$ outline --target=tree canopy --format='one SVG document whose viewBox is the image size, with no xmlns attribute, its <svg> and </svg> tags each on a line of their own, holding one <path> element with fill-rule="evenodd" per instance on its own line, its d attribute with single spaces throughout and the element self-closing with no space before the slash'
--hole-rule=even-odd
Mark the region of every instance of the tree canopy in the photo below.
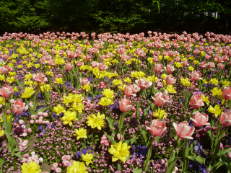
<svg viewBox="0 0 231 173">
<path fill-rule="evenodd" d="M 231 30 L 231 1 L 229 0 L 174 0 L 89 0 L 13 0 L 0 0 L 0 32 L 17 32 L 21 31 L 26 32 L 61 31 L 114 32 L 138 32 L 150 30 L 155 30 L 171 32 L 181 31 L 185 30 L 191 32 L 195 31 L 200 32 L 211 31 L 225 33 L 229 33 Z"/>
</svg>

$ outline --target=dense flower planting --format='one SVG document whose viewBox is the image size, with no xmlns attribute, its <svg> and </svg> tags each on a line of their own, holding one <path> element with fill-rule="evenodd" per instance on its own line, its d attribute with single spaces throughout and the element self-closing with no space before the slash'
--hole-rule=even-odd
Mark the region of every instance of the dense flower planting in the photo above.
<svg viewBox="0 0 231 173">
<path fill-rule="evenodd" d="M 231 170 L 231 44 L 231 36 L 208 33 L 201 35 L 197 33 L 167 34 L 150 31 L 146 34 L 114 34 L 106 33 L 102 34 L 70 33 L 46 33 L 38 35 L 20 33 L 4 34 L 0 39 L 0 173 L 78 173 L 97 172 L 136 173 L 209 172 L 227 172 Z"/>
</svg>

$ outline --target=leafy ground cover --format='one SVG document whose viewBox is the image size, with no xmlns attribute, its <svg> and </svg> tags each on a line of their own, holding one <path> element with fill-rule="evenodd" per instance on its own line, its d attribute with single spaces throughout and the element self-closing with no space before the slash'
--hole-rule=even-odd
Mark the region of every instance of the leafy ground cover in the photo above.
<svg viewBox="0 0 231 173">
<path fill-rule="evenodd" d="M 73 173 L 100 172 L 132 173 L 153 172 L 161 173 L 184 172 L 231 172 L 231 135 L 230 131 L 231 121 L 231 36 L 208 33 L 201 35 L 197 33 L 167 34 L 148 31 L 148 33 L 126 34 L 64 33 L 45 33 L 38 35 L 23 33 L 4 34 L 0 39 L 0 146 L 0 172 L 5 173 L 45 173 L 49 172 L 58 173 L 62 172 Z"/>
</svg>

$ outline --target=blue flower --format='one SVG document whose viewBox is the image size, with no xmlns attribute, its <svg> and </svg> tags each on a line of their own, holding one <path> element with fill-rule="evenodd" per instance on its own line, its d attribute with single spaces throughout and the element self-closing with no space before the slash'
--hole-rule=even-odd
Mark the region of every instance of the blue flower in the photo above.
<svg viewBox="0 0 231 173">
<path fill-rule="evenodd" d="M 133 154 L 137 154 L 137 155 L 145 157 L 147 153 L 148 149 L 146 146 L 139 145 L 135 146 L 137 145 L 132 145 L 132 152 Z"/>
</svg>

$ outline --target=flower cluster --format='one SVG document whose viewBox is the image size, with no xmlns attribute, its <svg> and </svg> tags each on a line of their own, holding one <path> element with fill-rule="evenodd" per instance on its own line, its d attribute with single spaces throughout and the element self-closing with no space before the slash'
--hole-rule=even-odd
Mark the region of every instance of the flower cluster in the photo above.
<svg viewBox="0 0 231 173">
<path fill-rule="evenodd" d="M 196 33 L 169 34 L 149 31 L 148 34 L 143 33 L 135 34 L 115 34 L 107 33 L 99 34 L 52 32 L 42 33 L 38 35 L 23 33 L 6 33 L 0 37 L 0 171 L 5 172 L 40 173 L 44 172 L 69 173 L 106 172 L 123 172 L 127 173 L 138 172 L 196 172 L 200 171 L 215 172 L 228 172 L 230 160 L 231 96 L 231 43 L 231 36 L 207 32 L 203 35 Z"/>
</svg>

